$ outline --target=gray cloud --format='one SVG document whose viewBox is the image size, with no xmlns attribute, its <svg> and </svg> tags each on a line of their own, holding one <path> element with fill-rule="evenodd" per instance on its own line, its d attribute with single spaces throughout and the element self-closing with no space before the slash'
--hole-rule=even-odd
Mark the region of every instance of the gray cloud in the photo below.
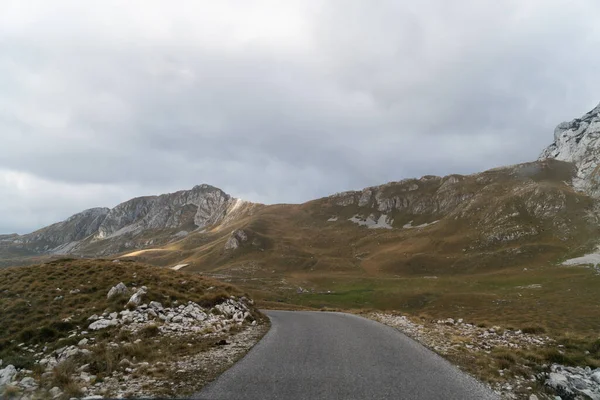
<svg viewBox="0 0 600 400">
<path fill-rule="evenodd" d="M 600 5 L 594 1 L 496 1 L 465 2 L 330 1 L 180 2 L 147 1 L 139 2 L 41 2 L 37 3 L 7 2 L 0 4 L 0 232 L 26 232 L 92 206 L 112 206 L 133 196 L 177 190 L 205 182 L 218 186 L 235 196 L 262 202 L 300 202 L 337 192 L 427 174 L 470 173 L 501 165 L 532 160 L 551 140 L 556 123 L 581 115 L 600 101 L 599 58 L 595 51 L 600 41 Z"/>
</svg>

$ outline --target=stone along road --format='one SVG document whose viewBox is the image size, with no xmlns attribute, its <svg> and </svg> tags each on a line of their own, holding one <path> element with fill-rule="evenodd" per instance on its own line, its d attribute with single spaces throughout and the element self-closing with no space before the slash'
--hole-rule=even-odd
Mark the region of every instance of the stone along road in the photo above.
<svg viewBox="0 0 600 400">
<path fill-rule="evenodd" d="M 271 330 L 243 359 L 194 397 L 200 399 L 410 399 L 497 399 L 496 395 L 474 379 L 468 376 L 439 356 L 390 327 L 353 315 L 341 313 L 275 311 L 266 311 L 272 322 Z"/>
</svg>

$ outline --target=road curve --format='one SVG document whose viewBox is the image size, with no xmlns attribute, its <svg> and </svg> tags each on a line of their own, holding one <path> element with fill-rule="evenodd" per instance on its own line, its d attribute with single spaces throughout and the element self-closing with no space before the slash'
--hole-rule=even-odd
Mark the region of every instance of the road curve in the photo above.
<svg viewBox="0 0 600 400">
<path fill-rule="evenodd" d="M 498 398 L 495 394 L 436 354 L 392 328 L 358 316 L 342 313 L 273 311 L 265 311 L 273 323 L 270 331 L 245 357 L 194 397 L 198 399 L 346 399 L 436 399 L 457 400 L 474 399 L 481 400 Z"/>
</svg>

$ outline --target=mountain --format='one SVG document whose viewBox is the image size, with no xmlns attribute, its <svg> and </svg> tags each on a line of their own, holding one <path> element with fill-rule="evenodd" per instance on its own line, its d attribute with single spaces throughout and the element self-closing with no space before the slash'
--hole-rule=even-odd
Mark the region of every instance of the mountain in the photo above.
<svg viewBox="0 0 600 400">
<path fill-rule="evenodd" d="M 164 244 L 170 241 L 180 239 L 192 232 L 216 226 L 230 218 L 241 214 L 257 205 L 233 198 L 221 190 L 209 185 L 199 185 L 191 189 L 168 194 L 135 198 L 120 204 L 113 208 L 93 208 L 74 215 L 66 220 L 25 235 L 0 235 L 0 258 L 11 259 L 21 256 L 32 256 L 66 254 L 89 256 L 107 255 L 151 245 Z"/>
<path fill-rule="evenodd" d="M 596 197 L 600 197 L 600 172 L 597 165 L 600 161 L 600 104 L 592 110 L 581 117 L 568 122 L 564 122 L 558 125 L 554 132 L 554 142 L 541 153 L 540 159 L 552 158 L 573 163 L 577 169 L 576 175 L 571 182 L 574 188 L 584 191 L 590 195 Z"/>
<path fill-rule="evenodd" d="M 556 267 L 565 260 L 594 251 L 600 238 L 600 204 L 596 182 L 600 105 L 582 117 L 556 127 L 554 141 L 537 161 L 504 167 L 470 175 L 427 176 L 336 194 L 302 204 L 260 205 L 234 198 L 213 186 L 203 185 L 176 193 L 132 199 L 111 209 L 91 209 L 31 234 L 0 236 L 0 266 L 22 264 L 62 254 L 87 257 L 111 257 L 136 260 L 163 267 L 177 267 L 230 281 L 245 288 L 256 298 L 268 301 L 277 300 L 312 305 L 394 307 L 398 309 L 414 308 L 438 314 L 449 307 L 460 307 L 463 313 L 480 303 L 487 315 L 506 301 L 505 280 L 509 276 L 515 287 L 537 287 L 540 281 L 548 282 L 548 297 L 561 292 L 559 308 L 570 305 L 582 308 L 581 299 L 568 300 L 573 286 L 559 286 L 581 281 L 580 288 L 592 283 L 587 273 Z M 580 323 L 562 319 L 560 323 Z M 522 303 L 533 307 L 537 303 Z M 597 293 L 595 286 L 590 295 Z"/>
</svg>

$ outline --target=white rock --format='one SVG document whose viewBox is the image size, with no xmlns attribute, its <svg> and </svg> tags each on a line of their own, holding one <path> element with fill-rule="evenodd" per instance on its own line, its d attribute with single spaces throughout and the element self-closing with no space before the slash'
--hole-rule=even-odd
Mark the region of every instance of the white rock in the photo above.
<svg viewBox="0 0 600 400">
<path fill-rule="evenodd" d="M 547 379 L 545 384 L 555 389 L 568 389 L 569 385 L 569 382 L 566 376 L 560 373 L 553 372 L 549 374 L 548 379 Z"/>
<path fill-rule="evenodd" d="M 97 330 L 104 329 L 111 326 L 115 326 L 119 324 L 117 320 L 107 320 L 101 319 L 103 320 L 98 320 L 89 325 L 88 329 L 93 330 Z"/>
<path fill-rule="evenodd" d="M 152 301 L 149 304 L 150 307 L 157 311 L 163 311 L 164 309 L 164 308 L 160 302 Z"/>
<path fill-rule="evenodd" d="M 38 385 L 34 378 L 30 377 L 24 377 L 19 383 L 18 385 L 27 391 L 31 391 L 35 389 Z"/>
<path fill-rule="evenodd" d="M 17 375 L 17 371 L 15 367 L 14 366 L 9 364 L 5 368 L 0 370 L 0 387 L 9 383 L 12 382 L 13 378 Z"/>
<path fill-rule="evenodd" d="M 592 380 L 598 384 L 600 384 L 600 369 L 596 369 L 591 375 L 590 377 L 591 379 Z"/>
<path fill-rule="evenodd" d="M 137 306 L 141 304 L 143 296 L 147 293 L 147 289 L 144 285 L 142 288 L 138 289 L 136 293 L 132 295 L 127 304 L 129 306 L 134 305 L 132 306 Z"/>
<path fill-rule="evenodd" d="M 83 339 L 78 342 L 78 346 L 84 346 L 88 344 L 89 340 L 86 338 Z"/>
<path fill-rule="evenodd" d="M 109 299 L 115 296 L 120 294 L 124 295 L 128 293 L 128 289 L 124 283 L 122 282 L 111 288 L 107 294 L 107 299 Z"/>
<path fill-rule="evenodd" d="M 53 399 L 60 397 L 63 393 L 58 387 L 54 387 L 49 390 L 49 394 L 51 395 Z"/>
</svg>

